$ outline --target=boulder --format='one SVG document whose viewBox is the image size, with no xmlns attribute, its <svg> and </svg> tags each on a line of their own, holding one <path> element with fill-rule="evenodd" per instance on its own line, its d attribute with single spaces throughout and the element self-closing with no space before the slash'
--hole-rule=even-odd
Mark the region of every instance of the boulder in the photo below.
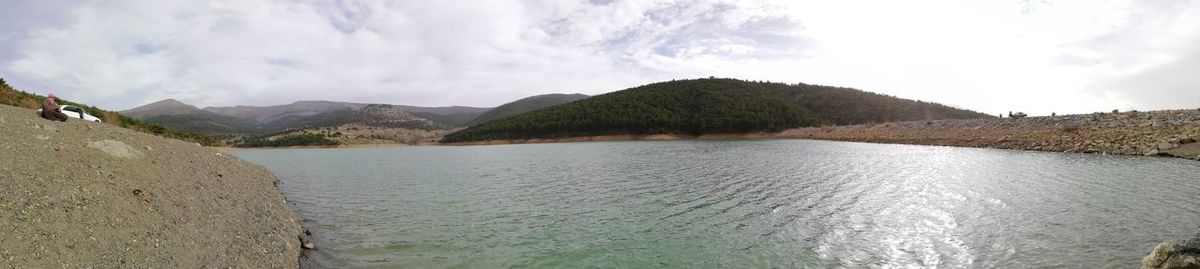
<svg viewBox="0 0 1200 269">
<path fill-rule="evenodd" d="M 1161 243 L 1154 248 L 1151 253 L 1142 259 L 1141 268 L 1146 269 L 1200 269 L 1200 234 L 1197 234 L 1191 239 L 1185 242 L 1174 243 L 1168 242 Z"/>
<path fill-rule="evenodd" d="M 1162 142 L 1157 145 L 1157 149 L 1160 151 L 1165 151 L 1173 149 L 1179 146 L 1168 142 Z"/>
</svg>

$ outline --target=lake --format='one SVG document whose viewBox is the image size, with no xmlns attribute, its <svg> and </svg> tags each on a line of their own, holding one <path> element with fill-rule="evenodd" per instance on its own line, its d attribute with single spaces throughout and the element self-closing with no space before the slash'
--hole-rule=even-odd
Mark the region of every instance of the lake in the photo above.
<svg viewBox="0 0 1200 269">
<path fill-rule="evenodd" d="M 234 155 L 269 168 L 280 178 L 280 189 L 314 236 L 319 249 L 308 258 L 313 267 L 390 268 L 579 268 L 861 268 L 1028 268 L 1032 267 L 1133 268 L 1158 242 L 1190 238 L 1200 224 L 1200 162 L 1180 159 L 798 140 L 750 140 L 742 141 L 644 141 L 484 146 L 242 150 Z"/>
</svg>

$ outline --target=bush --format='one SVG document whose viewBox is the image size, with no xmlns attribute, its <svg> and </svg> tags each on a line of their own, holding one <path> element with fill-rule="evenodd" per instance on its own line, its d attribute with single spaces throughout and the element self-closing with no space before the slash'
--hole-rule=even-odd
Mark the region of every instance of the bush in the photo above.
<svg viewBox="0 0 1200 269">
<path fill-rule="evenodd" d="M 305 134 L 285 135 L 274 139 L 258 138 L 249 139 L 238 146 L 249 147 L 278 147 L 301 146 L 313 146 L 334 145 L 338 144 L 336 141 L 330 140 L 319 134 L 311 134 L 307 133 Z"/>
</svg>

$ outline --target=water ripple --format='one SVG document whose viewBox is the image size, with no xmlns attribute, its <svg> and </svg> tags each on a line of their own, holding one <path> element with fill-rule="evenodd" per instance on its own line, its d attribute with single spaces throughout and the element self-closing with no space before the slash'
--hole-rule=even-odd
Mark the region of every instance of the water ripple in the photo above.
<svg viewBox="0 0 1200 269">
<path fill-rule="evenodd" d="M 727 141 L 620 142 L 470 147 L 424 147 L 357 149 L 239 151 L 236 155 L 268 167 L 281 177 L 281 190 L 323 247 L 312 255 L 317 267 L 484 268 L 524 267 L 681 268 L 883 268 L 1132 267 L 1157 242 L 1189 234 L 1200 222 L 1200 177 L 1197 162 L 1170 159 L 791 140 Z"/>
</svg>

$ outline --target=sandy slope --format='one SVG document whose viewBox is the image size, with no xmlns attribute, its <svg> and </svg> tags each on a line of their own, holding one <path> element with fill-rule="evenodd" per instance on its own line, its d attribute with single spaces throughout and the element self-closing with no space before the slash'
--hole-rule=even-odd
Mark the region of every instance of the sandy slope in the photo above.
<svg viewBox="0 0 1200 269">
<path fill-rule="evenodd" d="M 37 117 L 32 110 L 0 105 L 0 181 L 4 186 L 0 190 L 0 268 L 295 268 L 300 254 L 299 237 L 302 232 L 296 217 L 288 208 L 282 196 L 276 189 L 274 176 L 261 167 L 195 144 L 143 134 L 109 125 L 72 120 L 64 123 L 47 121 Z"/>
</svg>

